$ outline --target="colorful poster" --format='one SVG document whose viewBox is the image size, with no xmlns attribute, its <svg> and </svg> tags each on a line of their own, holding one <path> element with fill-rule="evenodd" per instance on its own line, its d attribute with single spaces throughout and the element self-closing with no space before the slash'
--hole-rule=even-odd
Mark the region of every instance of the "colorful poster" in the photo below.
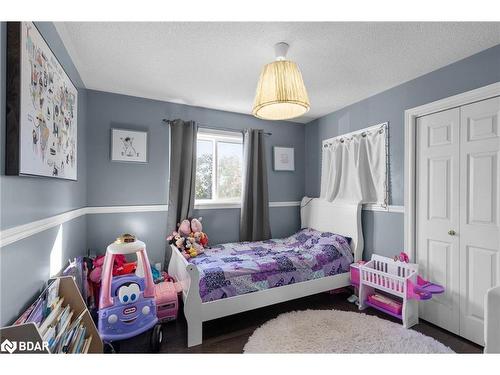
<svg viewBox="0 0 500 375">
<path fill-rule="evenodd" d="M 28 175 L 47 176 L 73 180 L 77 180 L 77 90 L 62 67 L 33 23 L 29 22 L 21 22 L 21 57 L 20 120 L 20 164 L 19 173 Z"/>
</svg>

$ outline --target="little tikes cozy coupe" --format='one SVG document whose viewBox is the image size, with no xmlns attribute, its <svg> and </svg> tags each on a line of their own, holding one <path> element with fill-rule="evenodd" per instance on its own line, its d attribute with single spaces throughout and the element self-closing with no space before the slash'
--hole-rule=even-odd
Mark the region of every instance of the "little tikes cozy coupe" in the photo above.
<svg viewBox="0 0 500 375">
<path fill-rule="evenodd" d="M 103 268 L 98 317 L 98 327 L 101 338 L 106 342 L 112 342 L 133 337 L 153 328 L 151 333 L 150 344 L 152 351 L 158 351 L 162 340 L 162 331 L 161 326 L 158 322 L 155 299 L 155 290 L 145 244 L 131 235 L 123 235 L 107 247 Z M 137 267 L 135 273 L 113 277 L 112 270 L 115 256 L 121 254 L 126 255 L 133 254 L 137 255 Z"/>
</svg>

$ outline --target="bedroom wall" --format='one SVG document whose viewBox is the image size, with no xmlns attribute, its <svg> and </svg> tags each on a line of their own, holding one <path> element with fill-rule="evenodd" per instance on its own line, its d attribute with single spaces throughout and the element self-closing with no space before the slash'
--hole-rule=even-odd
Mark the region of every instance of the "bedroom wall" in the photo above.
<svg viewBox="0 0 500 375">
<path fill-rule="evenodd" d="M 52 23 L 38 21 L 36 25 L 76 86 L 79 88 L 78 105 L 78 182 L 48 178 L 5 176 L 4 165 L 5 130 L 6 60 L 6 22 L 0 22 L 0 206 L 0 230 L 42 219 L 74 209 L 86 206 L 86 160 L 85 156 L 86 142 L 85 128 L 86 124 L 86 93 L 81 79 Z M 51 258 L 52 253 L 52 266 L 58 262 L 63 265 L 67 259 L 84 253 L 86 248 L 86 217 L 80 217 L 66 223 L 0 248 L 0 325 L 6 325 L 18 316 L 50 276 Z"/>
<path fill-rule="evenodd" d="M 88 206 L 120 206 L 163 205 L 167 204 L 169 165 L 169 128 L 162 122 L 162 118 L 193 120 L 203 125 L 240 130 L 246 128 L 260 128 L 273 134 L 266 139 L 270 202 L 281 202 L 300 201 L 304 194 L 305 165 L 304 150 L 305 129 L 303 125 L 289 122 L 272 122 L 259 120 L 252 116 L 117 94 L 88 90 L 87 163 L 88 167 Z M 101 252 L 119 234 L 128 231 L 136 234 L 147 243 L 150 260 L 157 262 L 163 260 L 166 232 L 166 212 L 134 212 L 88 215 L 88 244 L 92 251 Z M 149 162 L 145 164 L 110 162 L 110 130 L 113 126 L 149 130 Z M 204 229 L 209 235 L 211 244 L 238 240 L 240 209 L 197 209 L 194 215 L 203 217 Z M 278 237 L 287 236 L 299 229 L 299 207 L 270 207 L 271 224 L 273 236 Z M 276 145 L 295 146 L 296 172 L 276 172 L 272 170 L 272 148 Z"/>
<path fill-rule="evenodd" d="M 321 162 L 320 147 L 322 140 L 383 122 L 389 121 L 390 174 L 390 204 L 403 206 L 404 202 L 404 111 L 408 109 L 500 81 L 500 45 L 491 48 L 442 68 L 358 102 L 306 124 L 306 158 L 305 191 L 308 196 L 318 196 L 320 188 L 320 168 Z M 365 239 L 365 257 L 369 258 L 372 252 L 391 256 L 403 249 L 403 213 L 394 213 L 363 211 L 363 227 Z"/>
</svg>

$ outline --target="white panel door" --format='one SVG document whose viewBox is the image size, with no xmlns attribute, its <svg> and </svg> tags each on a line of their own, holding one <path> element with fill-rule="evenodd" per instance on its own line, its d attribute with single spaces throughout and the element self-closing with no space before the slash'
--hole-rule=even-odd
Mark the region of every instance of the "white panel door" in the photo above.
<svg viewBox="0 0 500 375">
<path fill-rule="evenodd" d="M 500 96 L 461 107 L 460 182 L 460 226 L 457 232 L 460 242 L 460 335 L 480 345 L 484 345 L 484 297 L 488 288 L 500 284 L 500 217 L 500 162 L 499 158 L 500 144 L 499 122 L 500 112 Z"/>
<path fill-rule="evenodd" d="M 421 318 L 457 334 L 459 333 L 459 306 L 459 241 L 453 230 L 457 231 L 459 224 L 459 185 L 460 159 L 459 148 L 460 138 L 459 134 L 460 112 L 459 107 L 449 110 L 425 116 L 417 119 L 417 201 L 416 240 L 417 258 L 420 274 L 425 278 L 444 286 L 445 293 L 435 296 L 430 300 L 419 304 L 419 314 Z"/>
</svg>

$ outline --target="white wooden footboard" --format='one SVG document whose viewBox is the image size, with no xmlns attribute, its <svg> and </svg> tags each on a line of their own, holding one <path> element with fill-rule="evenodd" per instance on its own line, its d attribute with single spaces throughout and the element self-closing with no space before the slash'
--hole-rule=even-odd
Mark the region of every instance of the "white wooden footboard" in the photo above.
<svg viewBox="0 0 500 375">
<path fill-rule="evenodd" d="M 182 295 L 184 306 L 184 314 L 187 321 L 188 329 L 188 347 L 198 345 L 202 343 L 202 303 L 199 291 L 199 272 L 197 267 L 187 262 L 178 249 L 171 245 L 172 253 L 169 264 L 168 273 L 182 286 Z"/>
</svg>

